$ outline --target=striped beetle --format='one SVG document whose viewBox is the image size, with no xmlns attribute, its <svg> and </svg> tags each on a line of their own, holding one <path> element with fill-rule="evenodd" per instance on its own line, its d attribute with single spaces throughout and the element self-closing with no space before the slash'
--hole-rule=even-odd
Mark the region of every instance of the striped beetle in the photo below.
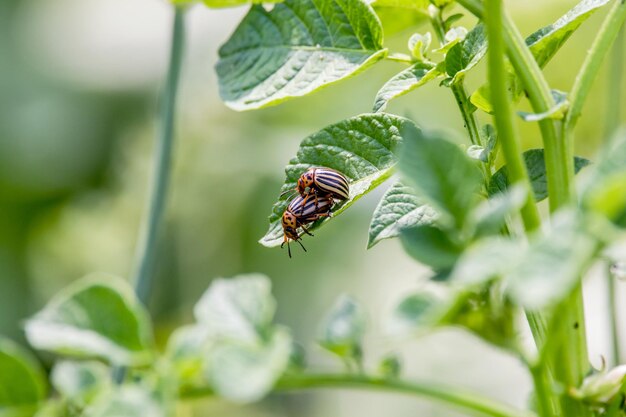
<svg viewBox="0 0 626 417">
<path fill-rule="evenodd" d="M 330 213 L 333 202 L 332 198 L 324 196 L 317 197 L 317 201 L 312 201 L 306 202 L 302 196 L 296 196 L 289 204 L 282 217 L 282 225 L 284 233 L 284 239 L 281 248 L 287 243 L 289 257 L 291 258 L 291 253 L 289 244 L 289 240 L 293 240 L 299 243 L 305 252 L 307 251 L 301 242 L 301 235 L 298 234 L 298 228 L 302 228 L 303 232 L 309 235 L 313 236 L 308 230 L 305 225 L 321 218 L 330 216 Z"/>
<path fill-rule="evenodd" d="M 312 196 L 314 197 L 317 205 L 320 197 L 323 196 L 331 199 L 344 200 L 349 199 L 349 186 L 348 179 L 341 173 L 333 169 L 322 167 L 311 167 L 299 177 L 297 184 L 296 189 L 300 196 L 304 197 L 303 204 Z"/>
</svg>

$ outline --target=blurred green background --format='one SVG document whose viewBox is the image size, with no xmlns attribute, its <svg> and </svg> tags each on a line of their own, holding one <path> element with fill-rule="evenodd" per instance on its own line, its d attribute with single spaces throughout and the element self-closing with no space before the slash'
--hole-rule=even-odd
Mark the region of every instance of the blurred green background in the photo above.
<svg viewBox="0 0 626 417">
<path fill-rule="evenodd" d="M 517 405 L 528 401 L 529 379 L 517 360 L 456 329 L 444 330 L 419 340 L 394 340 L 385 335 L 385 317 L 396 300 L 414 288 L 427 271 L 406 257 L 397 241 L 385 241 L 369 251 L 365 249 L 370 216 L 385 187 L 373 192 L 306 242 L 308 254 L 296 248 L 293 260 L 282 250 L 265 248 L 256 243 L 267 228 L 267 218 L 283 178 L 283 168 L 305 136 L 343 118 L 370 111 L 376 91 L 390 76 L 402 69 L 401 63 L 383 62 L 357 77 L 313 95 L 257 112 L 237 113 L 226 108 L 219 99 L 214 66 L 219 45 L 227 39 L 247 9 L 210 10 L 196 5 L 187 14 L 188 41 L 180 95 L 173 178 L 153 300 L 150 306 L 159 340 L 164 341 L 174 327 L 190 320 L 191 308 L 214 277 L 257 271 L 271 276 L 279 307 L 277 321 L 292 327 L 295 338 L 307 347 L 310 364 L 327 370 L 340 365 L 314 345 L 319 320 L 341 292 L 351 293 L 368 308 L 370 321 L 365 358 L 372 367 L 380 355 L 393 350 L 402 354 L 406 375 L 464 384 Z M 165 71 L 172 11 L 167 2 L 156 0 L 0 0 L 0 332 L 23 343 L 22 320 L 42 306 L 52 294 L 90 271 L 102 271 L 130 277 L 140 217 L 144 211 L 152 152 L 158 93 Z M 285 416 L 371 416 L 392 415 L 449 416 L 457 415 L 434 405 L 382 394 L 332 391 L 274 396 L 257 405 L 244 407 L 206 400 L 180 406 L 180 415 Z M 463 126 L 450 92 L 434 83 L 393 102 L 387 111 L 411 117 L 425 127 L 447 129 L 462 138 Z M 568 91 L 606 9 L 589 19 L 545 69 L 552 88 Z M 605 132 L 607 65 L 594 86 L 577 131 L 576 154 L 592 158 Z M 587 283 L 590 346 L 592 362 L 597 365 L 608 350 L 603 282 L 599 273 Z M 509 10 L 525 35 L 555 20 L 577 1 L 508 1 Z M 406 53 L 406 41 L 413 31 L 429 31 L 425 24 L 387 36 L 386 43 L 395 51 Z M 526 148 L 540 146 L 537 126 L 520 123 Z M 484 63 L 467 78 L 470 92 L 484 81 Z M 469 16 L 457 24 L 470 26 L 475 22 Z M 626 121 L 623 109 L 619 120 Z"/>
</svg>

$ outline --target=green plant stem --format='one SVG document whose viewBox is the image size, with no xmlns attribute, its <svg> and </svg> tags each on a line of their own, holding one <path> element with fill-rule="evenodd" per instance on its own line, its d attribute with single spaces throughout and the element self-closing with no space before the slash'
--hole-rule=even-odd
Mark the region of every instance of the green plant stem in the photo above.
<svg viewBox="0 0 626 417">
<path fill-rule="evenodd" d="M 614 366 L 615 366 L 621 363 L 619 332 L 617 322 L 618 313 L 617 306 L 617 292 L 618 282 L 611 272 L 611 263 L 608 261 L 607 268 L 607 274 L 606 272 L 608 291 L 608 310 L 611 326 L 612 362 Z"/>
<path fill-rule="evenodd" d="M 612 8 L 603 23 L 598 34 L 595 39 L 577 76 L 569 96 L 570 102 L 570 107 L 564 123 L 564 129 L 567 137 L 569 137 L 582 111 L 582 108 L 595 79 L 600 69 L 604 58 L 610 50 L 613 43 L 616 39 L 626 17 L 626 2 L 620 0 L 616 0 Z"/>
<path fill-rule="evenodd" d="M 484 4 L 491 6 L 485 14 L 485 21 L 489 41 L 488 58 L 488 77 L 494 110 L 496 126 L 500 143 L 506 163 L 508 174 L 512 183 L 520 183 L 526 187 L 528 196 L 525 204 L 521 211 L 523 221 L 527 231 L 537 230 L 541 224 L 540 217 L 534 199 L 526 167 L 521 156 L 522 152 L 519 136 L 514 124 L 512 107 L 507 92 L 507 83 L 504 56 L 505 46 L 503 40 L 502 13 L 500 1 L 489 1 Z"/>
<path fill-rule="evenodd" d="M 450 86 L 464 121 L 465 128 L 467 129 L 470 140 L 472 144 L 483 146 L 478 127 L 478 122 L 467 94 L 462 79 Z M 442 10 L 433 6 L 430 9 L 430 18 L 431 24 L 441 45 L 445 44 L 445 29 L 442 14 Z M 481 165 L 484 174 L 487 180 L 489 176 L 486 166 Z"/>
<path fill-rule="evenodd" d="M 624 53 L 624 38 L 626 35 L 626 27 L 623 22 L 620 32 L 613 46 L 613 50 L 611 54 L 610 71 L 608 80 L 605 137 L 605 141 L 609 139 L 620 124 L 622 82 L 624 67 L 623 68 Z M 611 272 L 611 263 L 609 262 L 607 266 L 607 282 L 609 305 L 609 314 L 611 325 L 611 334 L 613 361 L 613 365 L 622 364 L 620 344 L 620 337 L 617 320 L 618 316 L 617 306 L 618 302 L 617 298 L 619 283 L 615 278 Z"/>
<path fill-rule="evenodd" d="M 530 365 L 529 368 L 535 389 L 538 412 L 540 416 L 544 417 L 560 415 L 557 403 L 553 398 L 551 394 L 551 380 L 547 368 L 540 363 L 536 366 Z"/>
<path fill-rule="evenodd" d="M 148 211 L 142 230 L 136 257 L 137 261 L 136 270 L 134 276 L 135 290 L 138 297 L 145 305 L 148 301 L 151 289 L 151 282 L 153 277 L 157 251 L 159 232 L 163 222 L 170 172 L 172 150 L 173 146 L 175 110 L 176 99 L 181 68 L 184 43 L 184 8 L 176 7 L 174 16 L 168 73 L 161 100 L 155 159 L 153 169 Z"/>
<path fill-rule="evenodd" d="M 400 53 L 391 53 L 386 56 L 385 59 L 390 61 L 399 62 L 407 64 L 413 64 L 416 62 L 409 55 Z"/>
<path fill-rule="evenodd" d="M 558 136 L 557 121 L 547 120 L 539 121 L 539 125 L 543 140 L 549 196 L 549 202 L 551 213 L 573 200 L 573 177 L 574 173 L 573 158 L 568 158 L 568 149 L 562 138 Z M 504 31 L 504 38 L 507 48 L 507 54 L 517 74 L 520 78 L 527 92 L 529 100 L 534 112 L 539 113 L 546 112 L 555 105 L 549 86 L 539 66 L 525 43 L 523 38 L 509 17 L 505 13 L 503 25 Z M 482 4 L 475 0 L 458 0 L 459 4 L 478 17 L 483 18 L 484 10 Z"/>
<path fill-rule="evenodd" d="M 523 160 L 519 136 L 515 126 L 513 111 L 507 92 L 507 75 L 504 58 L 505 50 L 503 20 L 504 15 L 501 0 L 486 0 L 484 19 L 489 44 L 488 53 L 488 78 L 494 110 L 495 122 L 501 147 L 506 163 L 508 173 L 513 183 L 523 184 L 527 190 L 527 198 L 521 213 L 525 228 L 529 232 L 535 231 L 541 227 L 541 220 L 535 202 L 526 167 Z M 547 417 L 554 415 L 558 407 L 550 388 L 551 384 L 547 369 L 541 364 L 538 368 L 530 367 L 541 416 Z M 546 326 L 544 318 L 538 313 L 526 311 L 526 316 L 536 342 L 538 346 L 544 345 L 546 338 Z"/>
<path fill-rule="evenodd" d="M 431 382 L 411 382 L 394 379 L 387 379 L 359 374 L 295 374 L 284 376 L 274 387 L 274 392 L 280 392 L 307 389 L 330 388 L 353 388 L 386 391 L 394 393 L 402 393 L 436 401 L 477 416 L 505 417 L 535 417 L 534 413 L 524 410 L 520 410 L 493 400 L 482 397 L 478 394 L 465 391 L 459 388 L 435 384 Z M 191 398 L 212 395 L 210 388 L 185 389 L 181 394 L 181 398 Z"/>
</svg>

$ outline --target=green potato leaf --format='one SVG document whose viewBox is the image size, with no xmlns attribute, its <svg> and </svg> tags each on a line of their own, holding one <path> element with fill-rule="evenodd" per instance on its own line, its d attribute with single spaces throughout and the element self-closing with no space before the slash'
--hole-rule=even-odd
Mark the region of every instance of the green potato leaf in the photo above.
<svg viewBox="0 0 626 417">
<path fill-rule="evenodd" d="M 452 47 L 447 53 L 445 59 L 445 70 L 449 77 L 452 77 L 452 83 L 459 82 L 471 68 L 478 64 L 485 55 L 487 48 L 487 40 L 485 30 L 483 24 L 478 24 L 467 34 L 463 40 Z"/>
<path fill-rule="evenodd" d="M 274 6 L 269 12 L 260 5 L 254 5 L 230 38 L 219 50 L 219 60 L 216 66 L 221 97 L 228 106 L 239 111 L 256 109 L 276 104 L 294 97 L 304 96 L 330 84 L 354 75 L 384 57 L 387 52 L 382 46 L 383 38 L 381 24 L 371 7 L 360 0 L 287 0 Z"/>
<path fill-rule="evenodd" d="M 420 62 L 413 65 L 394 76 L 381 87 L 376 96 L 373 108 L 373 112 L 380 112 L 384 111 L 391 100 L 406 94 L 414 90 L 443 75 L 443 65 L 436 65 L 424 62 Z"/>
<path fill-rule="evenodd" d="M 460 227 L 464 224 L 468 214 L 477 202 L 476 195 L 482 185 L 482 176 L 478 167 L 456 144 L 448 141 L 443 133 L 424 131 L 414 128 L 408 128 L 404 134 L 405 140 L 399 166 L 405 184 L 415 189 L 418 196 L 424 197 L 433 208 L 440 214 L 442 224 L 453 224 Z"/>
<path fill-rule="evenodd" d="M 296 156 L 285 169 L 286 179 L 280 193 L 287 193 L 295 188 L 297 180 L 302 173 L 312 166 L 328 167 L 342 172 L 350 180 L 350 199 L 339 204 L 333 211 L 333 218 L 345 210 L 361 197 L 389 178 L 397 161 L 396 153 L 406 126 L 412 126 L 417 129 L 410 120 L 389 114 L 378 113 L 360 115 L 329 126 L 313 134 L 302 141 Z M 281 218 L 290 200 L 290 196 L 285 194 L 280 196 L 274 205 L 269 219 L 270 223 L 269 230 L 259 242 L 264 246 L 273 247 L 280 245 L 283 240 Z M 331 219 L 315 222 L 309 229 L 313 230 Z"/>
<path fill-rule="evenodd" d="M 416 196 L 414 191 L 397 180 L 386 192 L 383 196 L 374 212 L 369 229 L 368 249 L 372 247 L 382 240 L 399 236 L 402 230 L 408 228 L 420 225 L 430 225 L 436 220 L 437 214 L 431 207 L 424 203 Z"/>
<path fill-rule="evenodd" d="M 51 351 L 61 355 L 84 357 L 99 357 L 119 365 L 146 365 L 153 359 L 153 343 L 151 326 L 147 313 L 135 296 L 131 287 L 121 279 L 103 274 L 94 274 L 72 284 L 54 296 L 44 309 L 26 322 L 26 335 L 31 345 L 39 349 Z"/>
<path fill-rule="evenodd" d="M 31 417 L 45 399 L 47 390 L 45 374 L 40 366 L 30 353 L 8 339 L 0 337 L 0 415 L 5 415 L 13 417 Z"/>
</svg>

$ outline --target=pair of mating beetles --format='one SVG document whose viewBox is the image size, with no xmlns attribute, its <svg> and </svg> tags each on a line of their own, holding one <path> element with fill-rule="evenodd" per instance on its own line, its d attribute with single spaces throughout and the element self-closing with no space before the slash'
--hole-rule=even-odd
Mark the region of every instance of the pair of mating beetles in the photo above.
<svg viewBox="0 0 626 417">
<path fill-rule="evenodd" d="M 284 239 L 281 248 L 287 243 L 289 258 L 291 254 L 289 243 L 290 239 L 296 241 L 306 251 L 301 241 L 301 235 L 297 232 L 300 227 L 305 234 L 312 235 L 305 226 L 321 218 L 330 216 L 332 207 L 335 201 L 349 199 L 349 184 L 347 178 L 339 172 L 329 168 L 319 167 L 308 168 L 299 178 L 295 190 L 299 194 L 289 204 L 282 217 L 282 225 L 284 233 Z"/>
</svg>

